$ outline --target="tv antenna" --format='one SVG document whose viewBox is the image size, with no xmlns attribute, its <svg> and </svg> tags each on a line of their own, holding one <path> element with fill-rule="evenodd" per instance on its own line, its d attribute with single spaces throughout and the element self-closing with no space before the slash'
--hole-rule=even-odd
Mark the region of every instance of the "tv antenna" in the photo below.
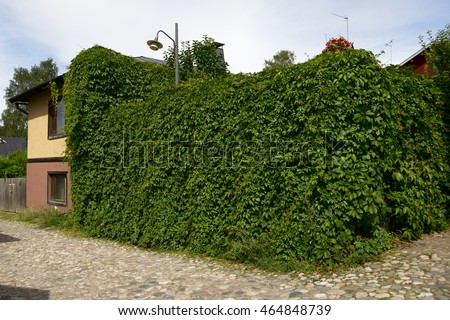
<svg viewBox="0 0 450 320">
<path fill-rule="evenodd" d="M 342 18 L 346 20 L 347 28 L 347 35 L 346 39 L 349 41 L 350 40 L 349 37 L 349 23 L 348 25 L 349 18 L 348 16 L 344 16 L 333 13 L 331 13 L 332 15 Z"/>
<path fill-rule="evenodd" d="M 387 43 L 386 42 L 385 47 L 390 47 L 390 63 L 393 64 L 392 49 L 392 47 L 393 39 L 391 40 Z"/>
</svg>

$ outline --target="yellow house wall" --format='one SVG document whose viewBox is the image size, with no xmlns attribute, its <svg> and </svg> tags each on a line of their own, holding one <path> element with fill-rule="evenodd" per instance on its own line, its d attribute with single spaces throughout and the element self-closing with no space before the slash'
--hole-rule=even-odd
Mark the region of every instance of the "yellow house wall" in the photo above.
<svg viewBox="0 0 450 320">
<path fill-rule="evenodd" d="M 31 99 L 28 108 L 28 155 L 28 159 L 50 158 L 55 157 L 63 157 L 66 149 L 66 138 L 48 139 L 48 103 L 51 98 L 50 90 L 46 90 Z"/>
</svg>

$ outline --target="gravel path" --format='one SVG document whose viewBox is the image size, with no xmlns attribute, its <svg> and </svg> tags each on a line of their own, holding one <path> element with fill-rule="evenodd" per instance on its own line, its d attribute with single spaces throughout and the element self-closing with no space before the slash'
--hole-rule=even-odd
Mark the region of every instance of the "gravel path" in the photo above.
<svg viewBox="0 0 450 320">
<path fill-rule="evenodd" d="M 410 243 L 385 254 L 379 262 L 371 262 L 357 268 L 326 276 L 318 274 L 275 275 L 242 266 L 217 262 L 212 259 L 192 258 L 181 255 L 156 253 L 101 240 L 71 238 L 54 231 L 25 224 L 0 220 L 0 299 L 272 299 L 450 299 L 450 230 L 439 234 L 426 235 L 423 240 Z"/>
</svg>

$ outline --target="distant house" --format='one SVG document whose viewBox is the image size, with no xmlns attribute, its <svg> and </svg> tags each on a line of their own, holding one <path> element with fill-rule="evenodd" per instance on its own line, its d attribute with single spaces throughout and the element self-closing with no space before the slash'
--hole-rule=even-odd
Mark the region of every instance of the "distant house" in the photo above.
<svg viewBox="0 0 450 320">
<path fill-rule="evenodd" d="M 427 50 L 427 47 L 423 48 L 422 48 L 411 56 L 401 63 L 400 62 L 400 66 L 411 67 L 412 67 L 415 72 L 422 74 L 425 76 L 431 76 L 432 72 L 425 55 L 425 50 Z"/>
<path fill-rule="evenodd" d="M 15 151 L 22 150 L 26 151 L 27 147 L 27 139 L 25 138 L 11 137 L 0 136 L 0 157 L 6 156 L 10 153 Z"/>
<path fill-rule="evenodd" d="M 24 111 L 23 105 L 28 105 L 28 135 L 27 158 L 27 180 L 26 203 L 27 207 L 39 209 L 51 206 L 63 211 L 71 210 L 70 183 L 70 168 L 64 157 L 66 146 L 66 139 L 64 131 L 65 119 L 65 109 L 62 97 L 55 106 L 51 97 L 50 81 L 62 85 L 64 80 L 63 74 L 51 80 L 41 84 L 9 99 L 10 102 L 15 104 L 18 110 Z"/>
</svg>

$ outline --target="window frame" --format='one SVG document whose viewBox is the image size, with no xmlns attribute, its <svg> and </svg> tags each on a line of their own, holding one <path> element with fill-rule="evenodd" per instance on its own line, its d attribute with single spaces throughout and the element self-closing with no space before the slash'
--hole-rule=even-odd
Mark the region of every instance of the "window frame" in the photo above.
<svg viewBox="0 0 450 320">
<path fill-rule="evenodd" d="M 59 206 L 63 207 L 67 207 L 68 189 L 68 172 L 64 171 L 51 171 L 47 172 L 47 203 L 51 205 Z M 52 190 L 53 184 L 52 177 L 54 177 L 55 176 L 64 176 L 64 200 L 56 199 L 52 199 Z"/>
<path fill-rule="evenodd" d="M 48 106 L 48 139 L 50 140 L 62 138 L 66 137 L 65 128 L 64 130 L 65 124 L 65 106 L 62 98 L 61 96 L 58 100 L 57 105 L 55 106 L 53 101 L 49 99 Z M 58 119 L 57 108 L 60 103 L 62 103 L 64 107 L 64 125 L 62 128 L 61 133 L 58 133 L 58 126 L 57 128 Z"/>
</svg>

